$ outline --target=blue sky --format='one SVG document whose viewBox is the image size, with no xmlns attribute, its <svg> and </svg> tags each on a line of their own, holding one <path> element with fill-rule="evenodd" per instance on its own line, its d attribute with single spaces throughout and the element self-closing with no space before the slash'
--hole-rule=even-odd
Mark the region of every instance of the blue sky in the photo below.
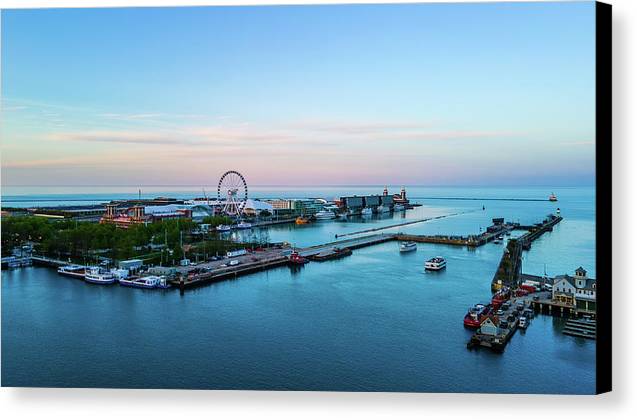
<svg viewBox="0 0 637 420">
<path fill-rule="evenodd" d="M 534 3 L 161 8 L 3 10 L 2 14 L 2 184 L 8 185 L 203 185 L 228 168 L 242 171 L 253 184 L 577 185 L 594 182 L 594 32 L 594 2 Z"/>
</svg>

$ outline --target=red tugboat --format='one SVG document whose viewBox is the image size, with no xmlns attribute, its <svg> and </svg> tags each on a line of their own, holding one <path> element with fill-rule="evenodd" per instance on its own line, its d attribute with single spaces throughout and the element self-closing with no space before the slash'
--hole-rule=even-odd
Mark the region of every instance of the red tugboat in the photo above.
<svg viewBox="0 0 637 420">
<path fill-rule="evenodd" d="M 511 292 L 509 288 L 505 287 L 504 287 L 493 296 L 492 300 L 492 304 L 493 308 L 497 310 L 502 304 L 511 298 Z"/>
<path fill-rule="evenodd" d="M 480 325 L 484 318 L 492 313 L 492 305 L 488 304 L 487 305 L 481 304 L 477 304 L 469 309 L 467 313 L 464 318 L 464 326 L 468 328 L 476 329 L 480 327 Z"/>
<path fill-rule="evenodd" d="M 293 251 L 290 255 L 289 257 L 289 261 L 291 264 L 298 265 L 302 265 L 308 262 L 308 260 L 300 255 L 297 251 Z"/>
</svg>

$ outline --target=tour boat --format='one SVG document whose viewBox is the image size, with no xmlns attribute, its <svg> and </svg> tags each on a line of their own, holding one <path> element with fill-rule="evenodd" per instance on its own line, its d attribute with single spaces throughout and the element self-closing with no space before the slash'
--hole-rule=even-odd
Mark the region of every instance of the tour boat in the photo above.
<svg viewBox="0 0 637 420">
<path fill-rule="evenodd" d="M 167 287 L 166 279 L 162 276 L 151 276 L 153 275 L 139 278 L 120 278 L 118 283 L 122 286 L 151 289 L 160 287 L 161 284 L 163 287 Z"/>
<path fill-rule="evenodd" d="M 220 232 L 227 232 L 231 231 L 231 226 L 227 225 L 218 225 L 216 228 L 217 231 Z"/>
<path fill-rule="evenodd" d="M 405 210 L 405 206 L 401 204 L 395 204 L 393 208 L 394 211 L 397 212 L 403 211 Z"/>
<path fill-rule="evenodd" d="M 83 266 L 77 265 L 73 265 L 62 266 L 57 269 L 58 274 L 78 278 L 84 278 L 85 276 L 86 268 Z"/>
<path fill-rule="evenodd" d="M 290 255 L 289 258 L 289 262 L 292 264 L 298 265 L 302 265 L 308 262 L 308 260 L 300 255 L 297 251 L 293 251 Z"/>
<path fill-rule="evenodd" d="M 549 197 L 549 201 L 553 202 L 557 202 L 558 200 L 555 194 L 553 193 L 551 193 Z"/>
<path fill-rule="evenodd" d="M 86 272 L 84 278 L 87 282 L 95 284 L 112 284 L 118 281 L 117 280 L 116 275 L 111 272 L 99 267 L 90 267 Z"/>
<path fill-rule="evenodd" d="M 252 224 L 247 222 L 243 222 L 243 221 L 237 224 L 237 226 L 238 229 L 250 229 L 252 228 Z"/>
<path fill-rule="evenodd" d="M 327 220 L 334 219 L 336 216 L 333 211 L 327 210 L 323 210 L 318 212 L 314 215 L 317 220 Z"/>
<path fill-rule="evenodd" d="M 414 251 L 417 249 L 417 245 L 416 242 L 402 242 L 399 249 L 401 253 L 402 252 L 407 252 Z"/>
<path fill-rule="evenodd" d="M 491 313 L 492 309 L 491 305 L 477 304 L 470 308 L 464 318 L 463 322 L 465 327 L 472 328 L 479 328 L 482 320 Z"/>
<path fill-rule="evenodd" d="M 443 257 L 437 256 L 426 261 L 425 264 L 425 270 L 434 271 L 438 271 L 444 269 L 446 266 L 446 261 Z"/>
<path fill-rule="evenodd" d="M 373 210 L 371 208 L 367 207 L 366 207 L 361 210 L 361 215 L 366 216 L 372 215 L 373 214 Z"/>
</svg>

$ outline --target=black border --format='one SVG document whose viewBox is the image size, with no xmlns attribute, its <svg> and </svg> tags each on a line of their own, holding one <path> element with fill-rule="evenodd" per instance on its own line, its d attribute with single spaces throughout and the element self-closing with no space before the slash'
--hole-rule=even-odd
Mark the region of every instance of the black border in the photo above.
<svg viewBox="0 0 637 420">
<path fill-rule="evenodd" d="M 596 260 L 598 264 L 602 261 L 612 261 L 612 175 L 611 171 L 612 153 L 612 5 L 596 1 L 596 161 Z M 612 264 L 605 264 L 603 274 L 598 276 L 597 293 L 596 385 L 596 394 L 612 391 Z"/>
</svg>

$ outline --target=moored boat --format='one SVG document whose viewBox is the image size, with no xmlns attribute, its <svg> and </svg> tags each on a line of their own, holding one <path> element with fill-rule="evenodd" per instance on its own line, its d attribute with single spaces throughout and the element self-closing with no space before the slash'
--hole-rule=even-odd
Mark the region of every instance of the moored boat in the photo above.
<svg viewBox="0 0 637 420">
<path fill-rule="evenodd" d="M 169 286 L 168 285 L 164 276 L 154 276 L 149 276 L 142 277 L 122 278 L 118 279 L 121 286 L 141 288 L 151 289 L 156 288 Z"/>
<path fill-rule="evenodd" d="M 299 225 L 303 224 L 307 224 L 310 223 L 310 219 L 306 217 L 300 216 L 296 218 L 295 223 Z"/>
<path fill-rule="evenodd" d="M 470 308 L 464 318 L 463 322 L 465 327 L 470 328 L 479 328 L 482 321 L 485 317 L 491 314 L 492 310 L 492 306 L 489 304 L 486 305 L 482 304 L 477 304 Z"/>
<path fill-rule="evenodd" d="M 509 288 L 505 287 L 499 291 L 495 294 L 493 295 L 491 303 L 495 310 L 496 309 L 497 309 L 505 302 L 511 297 L 511 292 Z"/>
<path fill-rule="evenodd" d="M 58 274 L 71 277 L 84 279 L 86 271 L 86 268 L 83 266 L 72 264 L 65 266 L 59 267 L 57 270 Z"/>
<path fill-rule="evenodd" d="M 336 216 L 333 211 L 327 210 L 323 210 L 318 212 L 314 215 L 317 220 L 330 220 L 335 218 Z"/>
<path fill-rule="evenodd" d="M 373 214 L 373 210 L 371 208 L 367 207 L 366 207 L 361 210 L 361 215 L 365 216 L 369 216 Z"/>
<path fill-rule="evenodd" d="M 306 258 L 301 256 L 297 251 L 293 251 L 290 255 L 289 257 L 289 261 L 291 264 L 298 265 L 302 265 L 308 262 Z"/>
<path fill-rule="evenodd" d="M 389 206 L 386 206 L 382 204 L 378 206 L 376 210 L 378 214 L 380 214 L 389 213 L 391 209 L 390 208 Z"/>
<path fill-rule="evenodd" d="M 239 223 L 235 226 L 239 229 L 251 229 L 252 227 L 252 223 L 244 222 L 243 221 Z"/>
<path fill-rule="evenodd" d="M 405 206 L 401 204 L 396 204 L 393 206 L 393 210 L 396 212 L 404 211 L 405 210 Z"/>
<path fill-rule="evenodd" d="M 443 269 L 446 268 L 446 261 L 443 257 L 437 256 L 426 261 L 425 264 L 425 270 L 430 271 L 438 271 Z"/>
<path fill-rule="evenodd" d="M 90 267 L 86 272 L 84 279 L 87 282 L 95 284 L 112 284 L 117 282 L 117 277 L 111 272 L 104 269 L 100 267 Z"/>
<path fill-rule="evenodd" d="M 217 232 L 227 232 L 231 231 L 231 226 L 222 224 L 217 226 L 216 229 Z"/>
<path fill-rule="evenodd" d="M 417 245 L 416 242 L 402 242 L 399 249 L 400 252 L 407 252 L 414 251 L 417 249 Z"/>
</svg>

